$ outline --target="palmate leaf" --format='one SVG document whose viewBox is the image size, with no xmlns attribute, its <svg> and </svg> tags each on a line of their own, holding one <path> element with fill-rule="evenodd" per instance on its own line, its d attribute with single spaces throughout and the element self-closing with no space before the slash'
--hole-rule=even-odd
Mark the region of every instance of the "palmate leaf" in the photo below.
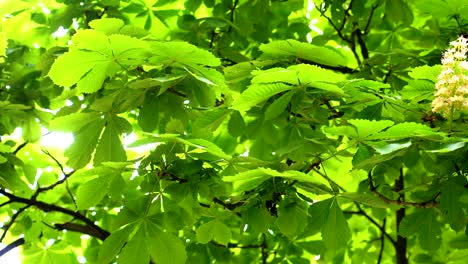
<svg viewBox="0 0 468 264">
<path fill-rule="evenodd" d="M 453 230 L 458 231 L 462 230 L 465 224 L 464 217 L 464 213 L 461 204 L 459 200 L 462 194 L 467 191 L 463 187 L 467 182 L 465 178 L 460 176 L 461 177 L 453 177 L 448 179 L 442 186 L 441 190 L 441 194 L 440 207 L 446 218 Z"/>
<path fill-rule="evenodd" d="M 149 58 L 149 62 L 153 64 L 164 64 L 169 65 L 175 63 L 179 63 L 185 65 L 193 65 L 218 66 L 221 64 L 220 60 L 211 53 L 186 42 L 174 41 L 176 42 L 155 42 L 151 43 L 151 49 L 153 53 L 153 56 Z"/>
<path fill-rule="evenodd" d="M 388 208 L 388 204 L 381 199 L 376 196 L 372 194 L 364 193 L 340 193 L 339 196 L 343 197 L 368 206 L 378 208 Z"/>
<path fill-rule="evenodd" d="M 138 39 L 123 35 L 115 35 L 107 36 L 104 32 L 88 29 L 78 31 L 72 38 L 73 43 L 68 52 L 59 57 L 52 66 L 48 74 L 55 84 L 62 86 L 69 87 L 76 84 L 79 91 L 85 93 L 91 93 L 95 92 L 101 88 L 106 78 L 113 75 L 121 69 L 121 65 L 132 65 L 141 64 L 149 56 L 146 43 Z"/>
<path fill-rule="evenodd" d="M 321 184 L 320 180 L 317 179 L 312 176 L 299 171 L 291 170 L 281 172 L 268 168 L 258 168 L 238 173 L 232 176 L 224 176 L 223 180 L 227 182 L 232 182 L 234 191 L 239 192 L 246 191 L 254 188 L 266 180 L 272 177 L 279 177 L 294 180 L 301 182 L 317 184 Z"/>
<path fill-rule="evenodd" d="M 416 123 L 410 122 L 403 123 L 397 124 L 380 133 L 374 134 L 368 137 L 368 139 L 373 140 L 396 139 L 409 138 L 414 137 L 438 140 L 443 138 L 443 133 L 433 131 L 430 127 L 423 124 Z"/>
<path fill-rule="evenodd" d="M 112 118 L 108 118 L 107 123 L 97 146 L 93 161 L 95 165 L 99 165 L 102 161 L 113 161 L 115 162 L 126 161 L 126 152 L 123 147 L 122 143 L 119 137 L 120 135 L 118 125 Z"/>
<path fill-rule="evenodd" d="M 162 231 L 152 234 L 146 237 L 146 240 L 149 245 L 150 253 L 151 255 L 158 264 L 182 264 L 186 262 L 187 256 L 184 244 L 179 238 L 173 235 Z"/>
<path fill-rule="evenodd" d="M 275 118 L 285 111 L 286 108 L 291 100 L 293 95 L 294 95 L 295 91 L 289 91 L 273 102 L 267 109 L 265 113 L 265 120 L 270 120 Z"/>
<path fill-rule="evenodd" d="M 120 30 L 125 24 L 123 20 L 115 18 L 100 18 L 102 19 L 97 19 L 90 22 L 89 21 L 89 26 L 93 29 L 103 32 L 107 35 L 117 34 Z"/>
<path fill-rule="evenodd" d="M 342 247 L 346 246 L 347 243 L 351 237 L 350 229 L 346 220 L 337 202 L 337 198 L 332 198 L 331 203 L 329 209 L 328 214 L 325 220 L 324 225 L 322 229 L 322 235 L 324 243 L 328 250 L 332 251 L 332 254 Z"/>
<path fill-rule="evenodd" d="M 127 241 L 129 236 L 134 229 L 134 225 L 128 225 L 111 233 L 112 234 L 108 237 L 106 239 L 100 247 L 98 257 L 99 263 L 110 263 L 120 251 L 124 245 Z"/>
<path fill-rule="evenodd" d="M 77 131 L 82 127 L 89 123 L 96 121 L 100 118 L 101 114 L 97 112 L 91 112 L 89 113 L 74 113 L 64 116 L 57 117 L 52 120 L 49 124 L 50 125 L 49 129 L 54 131 L 73 132 Z"/>
<path fill-rule="evenodd" d="M 307 43 L 300 42 L 296 40 L 288 39 L 290 40 L 283 40 L 273 41 L 267 44 L 260 45 L 260 49 L 263 53 L 261 59 L 277 58 L 288 57 L 296 57 L 300 58 L 321 64 L 325 65 L 334 66 L 342 66 L 348 64 L 345 58 L 337 52 L 330 48 L 315 45 Z"/>
<path fill-rule="evenodd" d="M 355 119 L 351 120 L 347 120 L 350 125 L 329 127 L 324 129 L 325 132 L 334 135 L 343 135 L 351 138 L 363 140 L 368 138 L 372 135 L 377 133 L 393 125 L 394 123 L 393 121 L 387 120 L 373 121 L 361 119 Z"/>
<path fill-rule="evenodd" d="M 254 84 L 250 86 L 242 93 L 240 97 L 235 100 L 232 106 L 233 109 L 240 111 L 246 111 L 257 104 L 264 101 L 268 99 L 272 96 L 281 92 L 287 91 L 293 88 L 292 86 L 282 83 L 269 83 L 267 84 Z"/>
<path fill-rule="evenodd" d="M 148 138 L 139 140 L 129 145 L 129 147 L 134 147 L 153 143 L 160 142 L 175 142 L 184 144 L 188 146 L 195 147 L 196 149 L 204 151 L 221 158 L 228 160 L 232 158 L 231 156 L 227 154 L 220 148 L 215 144 L 209 141 L 202 139 L 184 139 L 178 136 L 180 134 L 160 134 L 144 133 L 152 137 Z"/>
<path fill-rule="evenodd" d="M 197 242 L 205 244 L 212 240 L 214 240 L 219 243 L 226 246 L 229 242 L 231 238 L 231 232 L 229 228 L 224 223 L 216 219 L 203 224 L 196 230 L 197 236 Z"/>
<path fill-rule="evenodd" d="M 145 236 L 143 231 L 140 229 L 125 245 L 120 252 L 117 261 L 118 264 L 124 264 L 145 263 L 149 263 L 150 257 L 149 251 L 149 247 Z"/>
<path fill-rule="evenodd" d="M 109 182 L 107 181 L 107 177 L 97 177 L 81 184 L 78 189 L 76 195 L 76 202 L 78 210 L 84 210 L 88 209 L 93 206 L 97 205 L 107 193 L 108 191 Z"/>
<path fill-rule="evenodd" d="M 226 109 L 216 109 L 212 110 L 203 112 L 200 116 L 195 119 L 193 126 L 194 129 L 209 129 L 210 131 L 214 131 L 218 128 L 228 115 L 229 115 L 230 111 Z"/>
<path fill-rule="evenodd" d="M 97 120 L 99 121 L 92 122 L 84 126 L 79 130 L 78 130 L 74 136 L 74 141 L 70 147 L 66 150 L 64 155 L 68 157 L 67 165 L 71 167 L 76 169 L 81 168 L 87 165 L 91 159 L 92 153 L 93 153 L 105 124 L 105 120 Z"/>
<path fill-rule="evenodd" d="M 407 215 L 404 217 L 400 225 L 400 235 L 404 237 L 409 237 L 413 235 L 418 235 L 420 245 L 424 249 L 430 252 L 437 250 L 440 246 L 441 242 L 441 227 L 437 220 L 436 215 L 433 209 L 427 209 L 425 210 L 420 210 L 415 213 Z"/>
<path fill-rule="evenodd" d="M 437 65 L 431 66 L 426 65 L 418 67 L 411 69 L 409 73 L 408 72 L 409 76 L 415 79 L 422 79 L 429 80 L 435 83 L 437 80 L 438 75 L 440 74 L 442 70 L 442 66 L 441 65 Z"/>
</svg>

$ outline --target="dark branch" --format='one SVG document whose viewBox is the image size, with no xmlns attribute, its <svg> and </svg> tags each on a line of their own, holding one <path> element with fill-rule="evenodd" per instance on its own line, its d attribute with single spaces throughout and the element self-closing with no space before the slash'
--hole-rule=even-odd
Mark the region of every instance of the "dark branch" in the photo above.
<svg viewBox="0 0 468 264">
<path fill-rule="evenodd" d="M 348 74 L 357 73 L 358 71 L 358 70 L 342 66 L 331 66 L 303 59 L 299 58 L 298 57 L 297 62 L 307 64 L 316 65 L 321 67 L 325 69 L 328 69 L 343 73 Z"/>
<path fill-rule="evenodd" d="M 374 14 L 376 9 L 380 6 L 379 5 L 378 3 L 373 5 L 369 16 L 367 21 L 366 24 L 363 35 L 367 35 L 369 33 L 370 29 L 370 25 Z"/>
<path fill-rule="evenodd" d="M 45 192 L 51 190 L 57 186 L 67 181 L 67 179 L 73 175 L 75 171 L 70 171 L 72 172 L 67 173 L 64 171 L 64 167 L 62 165 L 51 153 L 46 150 L 42 150 L 42 152 L 48 156 L 55 161 L 55 162 L 60 169 L 64 177 L 56 182 L 50 185 L 45 187 L 41 187 L 37 189 L 31 199 L 34 200 L 35 200 L 40 193 Z M 73 195 L 72 198 L 73 200 Z"/>
<path fill-rule="evenodd" d="M 1 257 L 7 253 L 15 248 L 20 246 L 24 244 L 25 242 L 24 238 L 19 238 L 6 246 L 2 249 L 0 251 L 0 257 Z"/>
<path fill-rule="evenodd" d="M 386 232 L 384 227 L 382 226 L 375 220 L 362 209 L 359 203 L 354 201 L 354 205 L 358 208 L 358 212 L 353 211 L 349 211 L 355 214 L 361 215 L 368 219 L 371 223 L 375 225 L 381 232 L 385 234 L 386 237 L 390 240 L 393 245 L 396 245 L 396 241 Z M 330 179 L 329 177 L 318 170 L 314 168 L 313 170 L 316 172 L 325 179 L 329 181 L 340 189 L 341 191 L 346 192 L 346 190 L 335 182 Z"/>
<path fill-rule="evenodd" d="M 228 243 L 227 246 L 222 244 L 220 244 L 214 241 L 211 241 L 210 243 L 217 246 L 221 247 L 234 248 L 251 249 L 256 248 L 260 248 L 262 247 L 261 243 L 260 245 L 242 245 L 235 243 Z"/>
<path fill-rule="evenodd" d="M 385 232 L 382 232 L 380 238 L 381 243 L 380 247 L 379 252 L 377 263 L 378 264 L 380 264 L 382 260 L 384 248 L 385 242 Z M 385 229 L 386 223 L 386 218 L 383 219 L 382 227 Z"/>
<path fill-rule="evenodd" d="M 370 191 L 382 200 L 388 204 L 390 204 L 402 206 L 409 206 L 419 208 L 431 208 L 435 207 L 439 205 L 439 203 L 435 201 L 436 197 L 429 201 L 421 202 L 409 202 L 401 200 L 393 200 L 388 198 L 382 194 L 377 191 L 372 179 L 372 176 L 371 169 L 368 174 L 368 179 Z"/>
<path fill-rule="evenodd" d="M 78 232 L 80 233 L 89 235 L 93 237 L 99 238 L 99 239 L 104 241 L 110 234 L 109 232 L 101 229 L 96 229 L 93 227 L 86 225 L 82 225 L 74 223 L 68 222 L 67 223 L 61 224 L 56 224 L 54 225 L 55 229 L 60 230 L 64 230 Z"/>
<path fill-rule="evenodd" d="M 85 223 L 88 228 L 94 232 L 99 232 L 101 237 L 108 235 L 108 232 L 102 229 L 98 226 L 90 219 L 78 212 L 73 211 L 69 209 L 58 206 L 53 204 L 49 204 L 44 202 L 31 199 L 22 198 L 15 195 L 7 192 L 3 189 L 0 189 L 0 194 L 4 195 L 14 202 L 21 203 L 25 204 L 29 206 L 33 206 L 45 212 L 59 212 L 67 215 L 72 217 Z"/>
<path fill-rule="evenodd" d="M 262 259 L 262 263 L 265 264 L 267 263 L 268 255 L 267 246 L 266 237 L 264 233 L 263 236 L 263 241 L 261 245 L 262 247 L 261 246 Z"/>
<path fill-rule="evenodd" d="M 15 222 L 16 220 L 22 212 L 23 212 L 32 205 L 27 205 L 21 208 L 15 213 L 14 214 L 11 219 L 5 227 L 3 227 L 4 230 L 2 236 L 0 238 L 0 242 L 2 242 L 6 235 L 8 231 Z"/>
<path fill-rule="evenodd" d="M 25 141 L 25 142 L 21 144 L 14 150 L 12 154 L 15 155 L 23 148 L 28 144 L 28 141 Z"/>
</svg>

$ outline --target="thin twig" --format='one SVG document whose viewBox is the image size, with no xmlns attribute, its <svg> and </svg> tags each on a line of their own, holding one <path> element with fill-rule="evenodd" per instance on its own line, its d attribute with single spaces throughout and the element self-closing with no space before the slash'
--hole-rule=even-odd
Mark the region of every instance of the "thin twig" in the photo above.
<svg viewBox="0 0 468 264">
<path fill-rule="evenodd" d="M 385 235 L 394 246 L 396 245 L 396 242 L 391 235 L 386 232 L 384 227 L 383 227 L 375 220 L 363 210 L 358 202 L 354 201 L 353 200 L 354 205 L 358 208 L 358 212 L 356 214 L 362 215 L 366 218 L 373 224 L 383 233 L 385 234 Z M 316 172 L 325 179 L 337 186 L 341 191 L 346 192 L 346 190 L 328 177 L 328 176 L 322 173 L 318 170 L 314 168 L 313 170 Z"/>
<path fill-rule="evenodd" d="M 65 172 L 64 168 L 60 162 L 49 152 L 48 151 L 43 149 L 42 152 L 48 156 L 55 161 L 55 162 L 60 169 L 64 177 L 56 182 L 50 185 L 45 187 L 41 187 L 36 190 L 31 199 L 35 200 L 40 193 L 45 192 L 51 190 L 57 186 L 67 181 L 68 178 L 72 176 L 75 172 L 75 170 L 72 171 L 68 173 Z M 73 200 L 74 200 L 74 198 L 71 194 L 71 192 L 69 192 L 69 193 Z"/>
<path fill-rule="evenodd" d="M 325 13 L 321 8 L 316 5 L 314 5 L 315 7 L 320 13 L 323 17 L 327 19 L 327 20 L 330 24 L 335 30 L 340 38 L 345 41 L 345 42 L 350 43 L 350 39 L 343 35 L 340 29 L 336 26 L 331 18 L 325 15 Z"/>
<path fill-rule="evenodd" d="M 104 230 L 99 230 L 92 228 L 91 229 L 88 225 L 84 225 L 68 222 L 67 223 L 59 224 L 54 224 L 54 228 L 58 230 L 64 230 L 78 232 L 84 234 L 90 235 L 90 236 L 98 238 L 103 241 L 110 235 L 110 233 Z"/>
<path fill-rule="evenodd" d="M 377 263 L 378 264 L 380 264 L 382 260 L 384 248 L 385 242 L 385 234 L 386 233 L 382 232 L 380 238 L 381 243 L 380 247 L 379 252 Z M 386 218 L 383 219 L 382 227 L 385 228 L 386 224 Z"/>
<path fill-rule="evenodd" d="M 0 188 L 0 194 L 4 195 L 14 202 L 21 203 L 25 204 L 29 206 L 33 206 L 45 212 L 59 212 L 67 215 L 72 217 L 85 223 L 88 228 L 94 230 L 93 232 L 98 232 L 103 236 L 109 232 L 104 230 L 98 226 L 90 219 L 78 212 L 73 211 L 69 209 L 58 206 L 53 204 L 49 204 L 41 201 L 30 199 L 23 198 L 7 192 L 3 189 Z"/>
<path fill-rule="evenodd" d="M 28 144 L 28 141 L 26 141 L 24 142 L 17 147 L 13 152 L 12 154 L 15 155 L 23 148 Z"/>
<path fill-rule="evenodd" d="M 390 204 L 402 206 L 409 206 L 419 208 L 431 208 L 435 207 L 439 205 L 439 203 L 435 201 L 436 197 L 431 200 L 423 202 L 409 202 L 402 200 L 393 200 L 388 198 L 382 194 L 377 191 L 373 181 L 372 178 L 372 170 L 370 170 L 368 174 L 368 178 L 369 186 L 370 191 L 378 197 L 383 201 L 388 204 Z"/>
<path fill-rule="evenodd" d="M 17 247 L 18 247 L 24 244 L 25 242 L 24 238 L 18 238 L 18 239 L 9 244 L 2 249 L 0 251 L 0 257 L 1 257 L 6 254 L 10 251 Z"/>
<path fill-rule="evenodd" d="M 265 234 L 261 235 L 263 236 L 263 240 L 261 246 L 262 260 L 262 264 L 266 264 L 267 263 L 268 255 L 266 238 Z"/>
<path fill-rule="evenodd" d="M 374 14 L 376 9 L 380 6 L 379 5 L 378 3 L 372 6 L 370 14 L 366 23 L 366 24 L 363 35 L 367 35 L 369 33 L 370 29 L 370 25 Z"/>
<path fill-rule="evenodd" d="M 14 213 L 12 217 L 6 226 L 3 227 L 4 230 L 2 235 L 0 238 L 0 242 L 2 242 L 4 238 L 5 238 L 8 231 L 15 222 L 16 220 L 20 215 L 23 212 L 32 205 L 27 205 L 21 208 L 15 213 Z"/>
</svg>

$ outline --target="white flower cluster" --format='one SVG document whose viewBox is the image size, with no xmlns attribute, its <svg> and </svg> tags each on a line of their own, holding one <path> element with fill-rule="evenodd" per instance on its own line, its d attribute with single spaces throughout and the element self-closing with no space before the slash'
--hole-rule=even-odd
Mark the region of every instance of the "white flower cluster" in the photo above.
<svg viewBox="0 0 468 264">
<path fill-rule="evenodd" d="M 452 118 L 453 112 L 457 110 L 465 111 L 468 110 L 468 61 L 465 60 L 468 52 L 468 39 L 461 36 L 456 40 L 450 43 L 451 47 L 444 53 L 442 60 L 442 71 L 438 77 L 436 88 L 435 98 L 432 103 L 432 111 L 442 114 L 445 118 Z"/>
</svg>

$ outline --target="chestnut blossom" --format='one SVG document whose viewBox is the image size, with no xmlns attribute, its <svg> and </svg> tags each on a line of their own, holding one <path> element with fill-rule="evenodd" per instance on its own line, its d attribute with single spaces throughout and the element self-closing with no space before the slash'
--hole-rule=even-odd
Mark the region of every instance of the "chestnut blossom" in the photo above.
<svg viewBox="0 0 468 264">
<path fill-rule="evenodd" d="M 443 54 L 442 63 L 442 71 L 439 75 L 436 87 L 435 97 L 432 103 L 432 111 L 437 112 L 448 118 L 452 118 L 453 113 L 455 110 L 466 111 L 468 110 L 468 62 L 466 60 L 468 49 L 468 39 L 461 36 L 455 41 L 450 42 L 451 47 Z"/>
</svg>

